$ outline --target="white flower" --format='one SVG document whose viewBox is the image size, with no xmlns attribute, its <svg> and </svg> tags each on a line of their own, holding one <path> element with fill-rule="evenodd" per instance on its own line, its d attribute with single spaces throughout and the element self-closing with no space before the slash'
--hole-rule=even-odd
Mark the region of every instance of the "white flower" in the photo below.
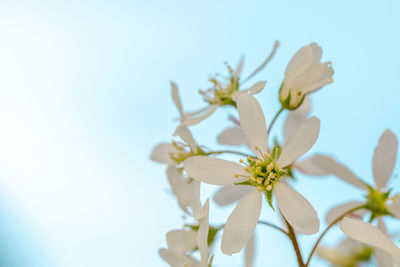
<svg viewBox="0 0 400 267">
<path fill-rule="evenodd" d="M 305 97 L 305 99 L 299 108 L 293 111 L 289 111 L 284 124 L 284 142 L 285 144 L 301 125 L 307 121 L 311 106 L 309 97 Z M 216 203 L 221 206 L 225 206 L 236 202 L 250 191 L 252 187 L 237 185 L 225 185 L 217 191 L 213 198 Z M 230 127 L 224 130 L 218 137 L 218 142 L 221 144 L 230 145 L 232 146 L 246 143 L 245 136 L 239 122 L 234 121 L 238 126 Z M 308 157 L 308 158 L 297 160 L 291 164 L 292 168 L 308 175 L 317 176 L 323 176 L 328 174 L 319 168 L 313 161 L 313 157 Z"/>
<path fill-rule="evenodd" d="M 269 155 L 267 130 L 264 116 L 260 106 L 254 96 L 247 94 L 240 94 L 237 99 L 238 109 L 241 126 L 245 135 L 248 146 L 253 149 L 258 158 L 247 158 L 248 164 L 241 160 L 246 166 L 225 160 L 203 156 L 190 157 L 183 162 L 184 168 L 190 177 L 209 184 L 221 185 L 234 184 L 243 182 L 256 188 L 251 191 L 240 200 L 228 219 L 223 234 L 221 248 L 225 254 L 231 254 L 239 252 L 244 246 L 252 235 L 259 218 L 262 204 L 262 194 L 264 193 L 270 203 L 273 192 L 275 192 L 279 208 L 286 220 L 299 232 L 305 234 L 315 234 L 319 228 L 319 220 L 317 214 L 309 202 L 302 196 L 281 180 L 287 173 L 285 168 L 309 150 L 315 142 L 319 133 L 319 120 L 313 117 L 306 121 L 287 142 L 280 155 L 276 148 Z"/>
<path fill-rule="evenodd" d="M 173 230 L 167 233 L 167 243 L 168 249 L 160 249 L 159 253 L 162 258 L 173 267 L 180 267 L 184 266 L 193 267 L 207 267 L 209 260 L 209 248 L 208 243 L 209 223 L 208 225 L 209 217 L 209 200 L 207 200 L 204 206 L 204 216 L 198 220 L 198 230 L 188 229 Z M 190 253 L 196 249 L 199 249 L 201 261 L 199 261 L 191 256 Z"/>
<path fill-rule="evenodd" d="M 392 215 L 400 219 L 400 205 L 395 202 L 397 195 L 390 197 L 390 191 L 387 187 L 388 182 L 394 168 L 397 154 L 398 140 L 394 133 L 388 129 L 383 132 L 375 149 L 372 163 L 373 173 L 375 183 L 374 187 L 368 185 L 359 178 L 351 171 L 348 168 L 331 158 L 321 155 L 316 156 L 314 160 L 318 167 L 329 173 L 334 175 L 346 182 L 367 192 L 367 197 L 366 202 L 354 201 L 344 203 L 334 208 L 328 213 L 327 218 L 328 224 L 350 209 L 360 206 L 364 206 L 364 209 L 356 212 L 356 215 L 362 216 L 369 211 L 371 214 L 371 219 L 382 216 Z"/>
<path fill-rule="evenodd" d="M 284 80 L 280 89 L 279 96 L 283 107 L 287 109 L 296 109 L 302 102 L 305 96 L 319 89 L 325 85 L 332 83 L 333 81 L 332 77 L 334 72 L 330 62 L 321 63 L 320 61 L 322 53 L 322 49 L 315 43 L 311 43 L 310 45 L 302 47 L 292 58 L 286 69 Z"/>
<path fill-rule="evenodd" d="M 329 224 L 346 212 L 354 208 L 362 206 L 364 208 L 353 212 L 353 215 L 362 218 L 367 212 L 371 213 L 371 221 L 378 217 L 378 228 L 387 235 L 387 231 L 382 216 L 394 216 L 400 219 L 400 203 L 395 201 L 399 198 L 397 195 L 390 197 L 391 190 L 387 188 L 388 181 L 393 171 L 395 164 L 397 155 L 398 141 L 394 133 L 388 129 L 383 132 L 375 149 L 373 159 L 372 166 L 375 185 L 374 187 L 368 185 L 355 175 L 348 168 L 331 158 L 320 155 L 315 160 L 319 167 L 356 187 L 366 191 L 367 197 L 365 202 L 357 201 L 346 202 L 331 209 L 327 214 L 326 219 Z M 340 228 L 349 236 L 355 239 L 370 245 L 374 245 L 358 238 L 359 231 L 372 231 L 371 236 L 376 233 L 375 228 L 371 225 L 370 227 L 361 222 L 344 218 L 344 226 Z M 375 254 L 379 266 L 393 266 L 393 260 L 384 253 L 378 250 Z M 354 232 L 351 231 L 358 227 L 362 227 Z M 392 265 L 387 265 L 388 261 Z"/>
<path fill-rule="evenodd" d="M 371 224 L 358 220 L 346 217 L 345 217 L 340 225 L 340 229 L 348 236 L 358 241 L 374 247 L 378 248 L 375 255 L 377 262 L 377 266 L 381 267 L 385 267 L 394 266 L 394 262 L 390 254 L 400 260 L 400 248 L 397 247 L 389 237 L 385 226 L 381 220 L 378 221 L 378 228 L 377 228 Z"/>
<path fill-rule="evenodd" d="M 183 143 L 174 142 L 170 143 L 161 143 L 157 145 L 153 150 L 150 156 L 151 160 L 168 165 L 180 165 L 182 161 L 191 156 L 201 152 L 201 150 L 194 139 L 193 136 L 187 126 L 183 123 L 180 123 L 173 135 L 178 136 L 185 142 Z"/>
<path fill-rule="evenodd" d="M 243 63 L 243 57 L 240 61 L 235 71 L 228 67 L 230 75 L 222 82 L 215 78 L 211 78 L 210 81 L 212 82 L 213 86 L 206 91 L 200 91 L 200 92 L 205 100 L 209 105 L 197 111 L 184 113 L 182 109 L 182 105 L 180 103 L 179 97 L 177 93 L 173 93 L 174 101 L 177 105 L 181 116 L 181 120 L 188 126 L 196 125 L 212 115 L 220 106 L 231 106 L 236 107 L 236 98 L 238 94 L 243 93 L 257 94 L 262 91 L 266 83 L 265 81 L 258 82 L 254 84 L 249 88 L 240 90 L 241 84 L 247 81 L 264 68 L 274 55 L 279 45 L 279 42 L 275 42 L 273 49 L 268 57 L 259 67 L 244 80 L 240 80 L 240 75 L 242 71 Z M 173 90 L 177 92 L 177 88 L 176 84 L 172 84 L 175 89 Z"/>
</svg>

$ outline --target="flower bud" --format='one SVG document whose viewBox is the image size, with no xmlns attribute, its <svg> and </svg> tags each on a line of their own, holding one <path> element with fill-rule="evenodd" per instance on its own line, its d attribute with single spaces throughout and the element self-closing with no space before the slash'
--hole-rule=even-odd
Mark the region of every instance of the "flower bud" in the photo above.
<svg viewBox="0 0 400 267">
<path fill-rule="evenodd" d="M 315 43 L 311 43 L 310 45 L 302 47 L 292 58 L 286 69 L 284 80 L 282 83 L 279 93 L 280 102 L 285 109 L 293 110 L 298 108 L 303 101 L 305 96 L 319 89 L 324 86 L 333 82 L 332 78 L 334 71 L 331 66 L 331 62 L 327 62 L 321 63 L 320 61 L 322 53 L 322 49 Z"/>
</svg>

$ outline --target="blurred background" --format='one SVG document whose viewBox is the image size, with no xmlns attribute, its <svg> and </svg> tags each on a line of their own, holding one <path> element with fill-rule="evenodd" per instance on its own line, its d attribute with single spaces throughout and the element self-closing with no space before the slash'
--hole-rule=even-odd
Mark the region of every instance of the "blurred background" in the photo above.
<svg viewBox="0 0 400 267">
<path fill-rule="evenodd" d="M 197 93 L 199 88 L 208 88 L 208 77 L 216 72 L 226 73 L 225 61 L 235 66 L 242 54 L 246 56 L 244 75 L 251 73 L 268 55 L 276 39 L 281 45 L 274 59 L 253 81 L 268 80 L 267 86 L 258 97 L 268 122 L 279 108 L 278 91 L 288 60 L 302 46 L 316 41 L 323 49 L 323 61 L 332 61 L 335 70 L 334 83 L 312 95 L 313 114 L 321 118 L 321 133 L 312 152 L 328 152 L 350 167 L 359 176 L 372 183 L 372 154 L 381 133 L 388 127 L 400 137 L 399 76 L 400 63 L 399 1 L 228 1 L 224 0 L 210 1 L 121 1 L 12 1 L 2 0 L 0 7 L 0 266 L 21 267 L 166 266 L 157 253 L 158 248 L 166 246 L 165 232 L 182 226 L 182 214 L 169 190 L 163 166 L 150 161 L 149 156 L 154 145 L 162 141 L 170 141 L 178 114 L 170 98 L 169 81 L 178 82 L 185 109 L 192 110 L 205 105 Z M 300 176 L 296 188 L 314 204 L 322 220 L 330 207 L 346 200 L 363 199 L 359 191 L 331 177 L 313 178 Z M 260 227 L 257 231 L 257 253 L 256 266 L 295 266 L 295 256 L 289 242 L 271 230 Z M 215 137 L 224 128 L 228 112 L 221 110 L 192 130 L 199 143 L 212 147 L 216 145 Z M 219 253 L 214 257 L 216 266 L 242 266 L 242 255 L 226 256 Z M 216 224 L 224 222 L 234 206 L 219 210 L 212 206 L 212 221 Z M 315 236 L 301 238 L 305 255 L 309 252 Z M 329 244 L 342 237 L 336 228 L 327 238 L 325 244 Z M 265 220 L 276 221 L 276 214 L 265 208 L 262 215 Z M 273 134 L 281 134 L 283 115 L 278 121 Z M 203 199 L 215 191 L 215 187 L 204 187 Z M 394 231 L 400 227 L 397 221 L 386 221 Z M 390 185 L 399 188 L 399 179 L 395 178 Z M 316 257 L 313 266 L 325 266 Z M 396 177 L 400 169 L 397 163 L 394 173 Z"/>
</svg>

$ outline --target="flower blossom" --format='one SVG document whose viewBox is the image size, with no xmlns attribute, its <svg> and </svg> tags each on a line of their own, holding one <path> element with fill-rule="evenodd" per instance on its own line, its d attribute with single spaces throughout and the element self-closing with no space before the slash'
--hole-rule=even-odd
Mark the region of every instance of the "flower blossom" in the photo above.
<svg viewBox="0 0 400 267">
<path fill-rule="evenodd" d="M 321 63 L 320 61 L 322 53 L 322 49 L 315 43 L 311 43 L 310 45 L 302 47 L 291 59 L 286 69 L 284 78 L 279 93 L 280 102 L 284 108 L 291 110 L 298 108 L 303 101 L 305 96 L 319 89 L 324 86 L 333 82 L 332 75 L 333 77 L 334 72 L 330 62 Z"/>
<path fill-rule="evenodd" d="M 262 194 L 265 195 L 270 205 L 272 205 L 272 196 L 275 191 L 278 206 L 285 219 L 299 232 L 305 234 L 315 234 L 319 228 L 319 220 L 316 212 L 308 201 L 284 182 L 284 178 L 287 173 L 286 167 L 309 150 L 313 145 L 318 137 L 320 122 L 315 116 L 307 120 L 286 143 L 282 150 L 276 147 L 269 152 L 268 145 L 268 137 L 265 119 L 261 108 L 255 97 L 249 94 L 239 94 L 237 100 L 240 124 L 246 138 L 248 146 L 252 148 L 257 158 L 247 157 L 247 163 L 243 160 L 239 161 L 244 165 L 221 159 L 204 156 L 194 156 L 186 159 L 183 163 L 184 168 L 188 175 L 199 181 L 216 185 L 240 184 L 256 187 L 239 201 L 227 221 L 222 238 L 221 249 L 226 254 L 238 253 L 244 246 L 252 235 L 259 218 L 262 204 Z"/>
<path fill-rule="evenodd" d="M 370 220 L 383 216 L 392 216 L 400 218 L 400 205 L 396 202 L 398 194 L 391 196 L 391 189 L 388 188 L 388 183 L 393 171 L 395 165 L 397 153 L 398 141 L 396 135 L 388 129 L 383 132 L 375 149 L 373 157 L 372 166 L 375 185 L 371 186 L 359 178 L 350 170 L 345 166 L 331 158 L 323 155 L 318 155 L 314 160 L 319 167 L 328 173 L 332 174 L 344 181 L 366 192 L 366 198 L 365 202 L 357 201 L 346 202 L 334 208 L 328 213 L 327 218 L 328 224 L 336 218 L 347 211 L 361 205 L 363 209 L 357 212 L 360 217 L 370 211 L 371 216 Z"/>
<path fill-rule="evenodd" d="M 366 193 L 366 201 L 354 201 L 346 202 L 330 210 L 326 217 L 327 222 L 330 223 L 346 212 L 357 207 L 362 208 L 352 213 L 362 218 L 366 213 L 370 212 L 370 223 L 378 217 L 378 229 L 387 235 L 386 227 L 382 217 L 387 216 L 400 218 L 400 205 L 397 194 L 391 196 L 392 191 L 388 187 L 388 183 L 394 169 L 397 155 L 398 141 L 396 135 L 388 129 L 382 134 L 374 151 L 372 166 L 373 174 L 375 185 L 371 186 L 359 178 L 345 166 L 330 158 L 321 155 L 315 160 L 319 167 L 358 188 L 363 189 Z M 376 229 L 372 226 L 368 227 L 360 223 L 347 220 L 344 225 L 345 234 L 351 237 L 359 233 L 360 229 L 356 229 L 358 225 L 366 231 L 371 230 L 371 235 L 374 235 Z M 374 254 L 380 266 L 390 266 L 384 263 L 391 262 L 393 267 L 393 262 L 390 256 L 379 250 Z M 363 242 L 372 245 L 374 245 L 367 242 Z M 356 232 L 352 233 L 353 229 Z M 353 227 L 350 225 L 356 225 Z"/>
<path fill-rule="evenodd" d="M 248 77 L 242 81 L 240 78 L 244 61 L 242 57 L 236 69 L 234 70 L 228 67 L 229 72 L 229 76 L 222 81 L 216 78 L 209 78 L 213 86 L 205 91 L 200 91 L 204 99 L 208 104 L 207 106 L 196 111 L 192 112 L 183 112 L 182 105 L 177 106 L 180 112 L 181 120 L 188 126 L 196 125 L 211 116 L 219 107 L 226 106 L 232 106 L 236 108 L 236 98 L 239 93 L 244 93 L 257 94 L 262 91 L 265 86 L 266 82 L 262 81 L 255 83 L 247 89 L 240 89 L 242 84 L 251 78 L 264 68 L 274 55 L 279 45 L 279 42 L 275 42 L 274 46 L 272 51 L 266 60 L 252 73 Z M 174 96 L 174 103 L 180 103 L 180 101 L 177 92 Z M 177 87 L 175 83 L 171 83 L 174 92 L 178 91 Z"/>
<path fill-rule="evenodd" d="M 310 98 L 305 96 L 305 99 L 299 108 L 288 113 L 284 123 L 284 145 L 301 125 L 306 122 L 309 117 L 309 113 L 311 109 Z M 250 186 L 229 184 L 222 187 L 216 192 L 213 199 L 220 206 L 224 206 L 229 205 L 237 201 L 253 189 Z M 217 139 L 220 144 L 234 146 L 245 144 L 246 140 L 243 131 L 240 127 L 239 121 L 231 119 L 237 126 L 227 127 L 223 132 L 221 132 Z M 291 168 L 299 171 L 304 174 L 315 176 L 323 176 L 328 174 L 320 169 L 313 161 L 314 156 L 303 159 L 297 160 L 290 165 Z"/>
<path fill-rule="evenodd" d="M 185 159 L 194 155 L 200 155 L 205 154 L 198 145 L 194 139 L 192 134 L 188 128 L 183 122 L 177 128 L 174 134 L 180 137 L 184 142 L 177 142 L 173 141 L 172 143 L 161 143 L 157 145 L 153 150 L 150 156 L 151 160 L 168 165 L 180 165 Z"/>
<path fill-rule="evenodd" d="M 209 219 L 209 201 L 207 200 L 204 206 L 204 216 L 198 220 L 198 225 L 196 230 L 192 229 L 185 229 L 173 230 L 167 233 L 167 243 L 168 249 L 160 249 L 159 253 L 162 258 L 173 267 L 179 267 L 183 266 L 194 267 L 205 267 L 209 266 L 209 247 L 208 240 L 210 227 L 208 223 Z M 199 251 L 201 260 L 199 261 L 191 256 L 190 253 L 196 250 Z"/>
</svg>

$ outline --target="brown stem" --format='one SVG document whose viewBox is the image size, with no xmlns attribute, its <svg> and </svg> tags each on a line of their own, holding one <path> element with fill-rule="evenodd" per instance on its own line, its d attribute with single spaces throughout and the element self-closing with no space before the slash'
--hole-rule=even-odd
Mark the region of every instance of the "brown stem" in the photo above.
<svg viewBox="0 0 400 267">
<path fill-rule="evenodd" d="M 310 263 L 310 261 L 318 246 L 321 241 L 326 234 L 333 226 L 339 222 L 346 216 L 354 212 L 355 211 L 360 209 L 364 207 L 365 206 L 360 206 L 355 208 L 354 208 L 346 212 L 337 218 L 331 223 L 327 226 L 327 228 L 323 231 L 318 239 L 315 244 L 311 252 L 305 265 L 305 267 L 308 267 Z"/>
<path fill-rule="evenodd" d="M 295 251 L 299 267 L 305 267 L 300 249 L 297 239 L 296 234 L 294 231 L 293 227 L 288 223 L 286 219 L 284 219 L 286 224 L 288 228 L 289 237 L 293 245 L 293 247 Z"/>
</svg>

